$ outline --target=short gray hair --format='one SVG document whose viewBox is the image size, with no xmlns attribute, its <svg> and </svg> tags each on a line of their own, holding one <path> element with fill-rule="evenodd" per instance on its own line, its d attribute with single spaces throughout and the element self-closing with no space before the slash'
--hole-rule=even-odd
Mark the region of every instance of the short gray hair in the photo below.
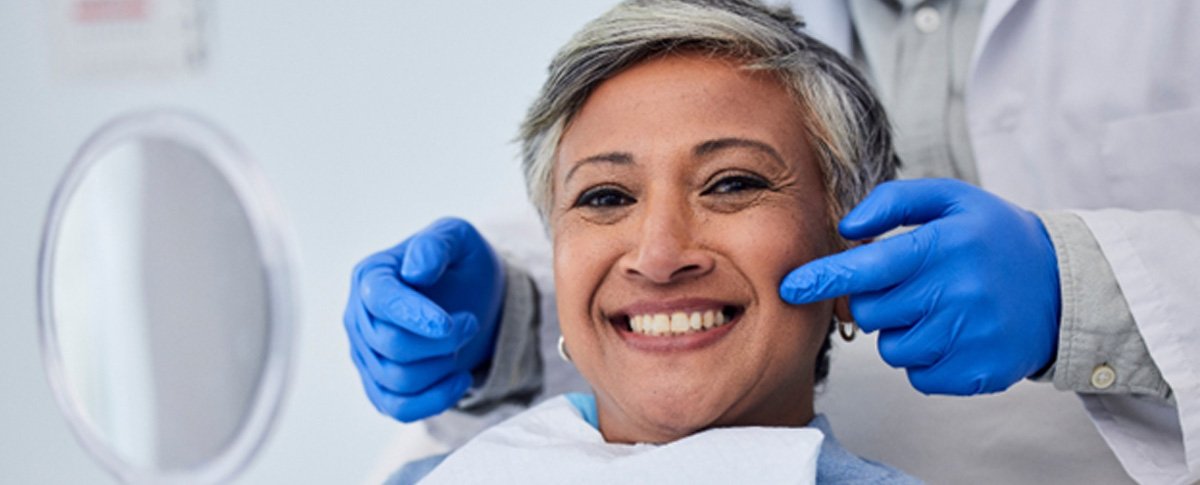
<svg viewBox="0 0 1200 485">
<path fill-rule="evenodd" d="M 594 89 L 605 80 L 642 61 L 669 53 L 698 51 L 706 54 L 732 57 L 745 62 L 745 68 L 775 73 L 789 89 L 805 114 L 806 132 L 812 141 L 824 179 L 833 226 L 878 183 L 894 178 L 900 162 L 894 151 L 889 123 L 883 108 L 857 70 L 837 52 L 802 32 L 803 22 L 786 7 L 772 8 L 751 0 L 632 0 L 623 2 L 585 26 L 557 54 L 549 66 L 549 76 L 521 126 L 522 163 L 528 195 L 548 226 L 552 189 L 552 167 L 563 131 Z"/>
</svg>

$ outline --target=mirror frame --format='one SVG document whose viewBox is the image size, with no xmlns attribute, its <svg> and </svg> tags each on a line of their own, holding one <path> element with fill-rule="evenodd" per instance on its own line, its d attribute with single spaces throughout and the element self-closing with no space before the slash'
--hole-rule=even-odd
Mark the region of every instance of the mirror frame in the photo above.
<svg viewBox="0 0 1200 485">
<path fill-rule="evenodd" d="M 154 109 L 123 114 L 105 123 L 87 139 L 73 158 L 55 189 L 44 225 L 39 254 L 37 290 L 40 338 L 44 368 L 56 401 L 80 444 L 117 478 L 127 483 L 218 483 L 230 480 L 246 467 L 262 446 L 279 413 L 290 373 L 294 322 L 299 313 L 294 306 L 293 268 L 296 259 L 290 242 L 295 239 L 261 171 L 234 140 L 211 123 L 193 114 L 174 109 Z M 255 239 L 267 288 L 267 318 L 266 360 L 250 407 L 234 437 L 217 455 L 195 468 L 161 470 L 157 465 L 139 466 L 129 462 L 112 449 L 107 441 L 86 420 L 66 380 L 61 351 L 58 343 L 52 282 L 59 231 L 66 209 L 91 168 L 113 147 L 148 136 L 165 138 L 185 144 L 203 154 L 231 187 L 241 205 Z"/>
</svg>

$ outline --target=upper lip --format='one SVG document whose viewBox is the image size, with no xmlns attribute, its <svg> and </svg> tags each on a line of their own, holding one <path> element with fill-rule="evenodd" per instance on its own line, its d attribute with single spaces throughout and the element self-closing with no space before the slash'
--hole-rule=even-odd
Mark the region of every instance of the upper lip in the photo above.
<svg viewBox="0 0 1200 485">
<path fill-rule="evenodd" d="M 626 317 L 638 315 L 681 312 L 687 313 L 710 310 L 720 310 L 731 306 L 735 307 L 744 306 L 735 302 L 708 298 L 678 298 L 666 300 L 645 300 L 632 303 L 619 308 L 608 315 L 612 317 Z"/>
</svg>

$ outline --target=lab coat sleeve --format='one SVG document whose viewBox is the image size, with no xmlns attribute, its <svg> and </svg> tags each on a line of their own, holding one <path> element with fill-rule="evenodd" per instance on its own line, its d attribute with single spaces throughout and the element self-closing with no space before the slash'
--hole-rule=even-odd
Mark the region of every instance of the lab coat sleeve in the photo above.
<svg viewBox="0 0 1200 485">
<path fill-rule="evenodd" d="M 1192 483 L 1200 478 L 1200 351 L 1200 324 L 1200 216 L 1174 211 L 1135 212 L 1124 210 L 1075 211 L 1091 231 L 1119 286 L 1145 346 L 1162 378 L 1170 388 L 1174 403 L 1138 394 L 1111 394 L 1080 392 L 1081 399 L 1103 437 L 1133 478 L 1144 483 Z"/>
<path fill-rule="evenodd" d="M 1050 369 L 1034 380 L 1053 382 L 1057 389 L 1085 393 L 1114 394 L 1141 394 L 1166 399 L 1170 394 L 1170 389 L 1151 357 L 1110 266 L 1092 233 L 1077 214 L 1064 211 L 1037 212 L 1052 240 L 1057 257 L 1061 292 L 1061 315 L 1056 359 Z M 1112 370 L 1117 379 L 1093 382 L 1093 374 L 1102 367 Z"/>
</svg>

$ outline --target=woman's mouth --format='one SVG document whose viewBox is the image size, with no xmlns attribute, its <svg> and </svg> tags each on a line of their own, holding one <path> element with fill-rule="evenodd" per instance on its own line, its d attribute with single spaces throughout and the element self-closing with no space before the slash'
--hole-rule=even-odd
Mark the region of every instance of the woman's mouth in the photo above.
<svg viewBox="0 0 1200 485">
<path fill-rule="evenodd" d="M 658 353 L 672 353 L 696 350 L 712 345 L 722 340 L 741 320 L 746 311 L 746 306 L 722 302 L 692 299 L 661 302 L 650 302 L 632 305 L 609 319 L 621 340 L 634 349 L 645 352 Z"/>
<path fill-rule="evenodd" d="M 674 352 L 694 350 L 709 346 L 723 339 L 743 318 L 747 311 L 746 304 L 725 300 L 692 297 L 669 299 L 648 299 L 626 305 L 608 315 L 607 319 L 620 339 L 636 350 L 651 352 Z"/>
<path fill-rule="evenodd" d="M 685 311 L 648 312 L 629 315 L 619 315 L 609 320 L 620 330 L 646 336 L 663 337 L 678 336 L 709 331 L 733 322 L 744 312 L 744 308 L 736 305 L 726 305 L 719 308 Z"/>
</svg>

